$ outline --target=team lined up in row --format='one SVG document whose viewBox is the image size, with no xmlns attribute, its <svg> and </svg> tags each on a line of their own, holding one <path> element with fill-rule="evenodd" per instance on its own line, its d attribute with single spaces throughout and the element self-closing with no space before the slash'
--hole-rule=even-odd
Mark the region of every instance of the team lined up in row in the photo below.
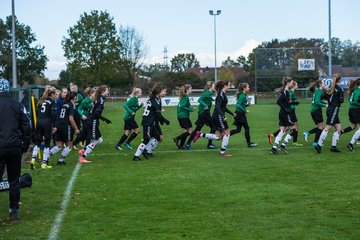
<svg viewBox="0 0 360 240">
<path fill-rule="evenodd" d="M 325 88 L 323 82 L 319 80 L 313 83 L 309 90 L 313 93 L 313 98 L 311 106 L 311 115 L 316 127 L 308 131 L 304 132 L 304 137 L 306 142 L 311 134 L 315 134 L 313 146 L 318 153 L 321 153 L 322 148 L 329 131 L 332 127 L 336 127 L 332 139 L 332 143 L 330 151 L 335 152 L 341 152 L 337 147 L 337 143 L 341 134 L 352 131 L 360 122 L 360 78 L 351 81 L 348 91 L 350 97 L 349 100 L 350 105 L 348 114 L 351 125 L 343 130 L 341 127 L 339 116 L 338 116 L 341 104 L 344 102 L 344 94 L 343 90 L 339 85 L 341 81 L 341 74 L 334 74 L 331 88 Z M 280 106 L 279 117 L 279 130 L 273 143 L 272 135 L 269 135 L 269 142 L 273 145 L 271 149 L 272 154 L 278 154 L 277 148 L 279 145 L 282 152 L 287 153 L 286 146 L 288 142 L 297 137 L 297 120 L 295 111 L 296 106 L 299 102 L 295 100 L 296 98 L 292 97 L 292 88 L 297 84 L 290 78 L 286 76 L 283 80 L 283 86 L 280 90 L 280 94 L 276 102 Z M 360 129 L 357 129 L 347 147 L 350 151 L 354 151 L 354 143 L 360 138 Z M 324 127 L 322 109 L 324 107 L 326 107 L 326 124 Z M 285 134 L 286 135 L 280 146 L 281 140 Z M 286 131 L 290 130 L 287 134 Z"/>
</svg>

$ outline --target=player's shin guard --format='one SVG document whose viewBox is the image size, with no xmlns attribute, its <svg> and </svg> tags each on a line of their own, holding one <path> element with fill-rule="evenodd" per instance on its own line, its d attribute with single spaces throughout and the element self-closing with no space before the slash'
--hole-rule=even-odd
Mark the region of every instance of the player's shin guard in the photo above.
<svg viewBox="0 0 360 240">
<path fill-rule="evenodd" d="M 144 150 L 146 145 L 143 143 L 141 143 L 138 147 L 135 153 L 135 156 L 139 157 L 142 153 Z"/>
<path fill-rule="evenodd" d="M 230 136 L 229 134 L 225 134 L 222 139 L 221 150 L 221 154 L 224 154 L 228 145 Z"/>
<path fill-rule="evenodd" d="M 328 130 L 324 129 L 321 134 L 319 138 L 318 144 L 321 146 L 323 146 L 323 144 L 328 134 Z"/>
<path fill-rule="evenodd" d="M 57 153 L 61 150 L 61 147 L 60 147 L 56 145 L 52 148 L 51 149 L 49 153 L 50 157 L 51 156 Z"/>
<path fill-rule="evenodd" d="M 205 138 L 212 140 L 219 140 L 219 138 L 216 134 L 208 133 L 203 133 L 199 136 Z"/>
<path fill-rule="evenodd" d="M 293 133 L 293 131 L 291 134 L 287 134 L 284 139 L 283 144 L 284 145 L 285 145 L 290 141 L 292 141 L 290 140 L 294 137 L 292 137 Z"/>
<path fill-rule="evenodd" d="M 281 140 L 285 133 L 285 131 L 279 131 L 279 132 L 276 137 L 274 143 L 275 148 L 277 146 L 278 146 Z"/>
<path fill-rule="evenodd" d="M 70 152 L 71 150 L 71 148 L 67 146 L 68 147 L 64 148 L 61 154 L 59 161 L 60 162 L 64 161 L 64 160 Z"/>
<path fill-rule="evenodd" d="M 37 155 L 38 155 L 39 147 L 36 145 L 35 145 L 32 152 L 32 159 L 36 159 Z"/>
<path fill-rule="evenodd" d="M 90 143 L 90 144 L 86 146 L 86 149 L 83 155 L 83 157 L 85 157 L 89 155 L 93 150 L 96 144 L 92 143 Z"/>
<path fill-rule="evenodd" d="M 43 155 L 43 162 L 47 162 L 50 156 L 50 148 L 44 148 Z"/>
<path fill-rule="evenodd" d="M 340 135 L 338 131 L 335 131 L 332 138 L 332 146 L 336 146 L 339 139 L 339 137 Z"/>
<path fill-rule="evenodd" d="M 155 139 L 151 139 L 147 145 L 146 145 L 145 149 L 146 149 L 148 153 L 152 153 L 156 148 L 157 147 L 159 142 Z"/>
<path fill-rule="evenodd" d="M 360 137 L 360 127 L 354 134 L 350 142 L 351 144 L 355 144 L 355 143 Z"/>
</svg>

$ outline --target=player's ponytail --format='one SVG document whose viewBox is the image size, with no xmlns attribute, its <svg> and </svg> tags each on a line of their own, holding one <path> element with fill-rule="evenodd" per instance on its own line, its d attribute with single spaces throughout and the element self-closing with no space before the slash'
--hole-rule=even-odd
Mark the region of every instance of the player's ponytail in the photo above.
<svg viewBox="0 0 360 240">
<path fill-rule="evenodd" d="M 225 86 L 229 85 L 229 81 L 225 80 L 221 80 L 217 82 L 216 82 L 215 86 L 215 90 L 218 92 L 222 91 L 222 90 L 224 87 Z"/>
<path fill-rule="evenodd" d="M 213 86 L 214 82 L 212 81 L 207 81 L 205 86 L 204 87 L 204 91 L 207 90 L 208 90 Z"/>
<path fill-rule="evenodd" d="M 179 90 L 179 96 L 180 98 L 185 97 L 188 91 L 191 87 L 191 86 L 190 84 L 186 84 L 182 86 Z"/>
<path fill-rule="evenodd" d="M 328 89 L 328 94 L 333 94 L 335 90 L 336 85 L 340 82 L 341 78 L 341 74 L 337 73 L 335 73 L 332 78 L 332 85 L 330 89 Z"/>
<path fill-rule="evenodd" d="M 244 91 L 244 89 L 248 87 L 248 83 L 240 83 L 238 89 L 238 91 L 236 95 L 236 98 L 238 98 L 240 94 Z"/>
<path fill-rule="evenodd" d="M 38 107 L 42 105 L 46 99 L 47 99 L 53 95 L 54 94 L 55 96 L 55 90 L 53 89 L 48 89 L 48 90 L 44 92 L 44 93 L 37 104 Z"/>
<path fill-rule="evenodd" d="M 282 81 L 283 85 L 282 87 L 278 89 L 278 92 L 282 93 L 284 92 L 286 87 L 289 82 L 293 81 L 292 78 L 288 77 L 284 77 Z"/>
<path fill-rule="evenodd" d="M 314 82 L 309 86 L 309 91 L 310 93 L 314 93 L 316 88 L 319 88 L 321 86 L 322 82 L 322 80 L 318 80 Z"/>
<path fill-rule="evenodd" d="M 353 92 L 355 88 L 356 87 L 360 86 L 360 78 L 358 78 L 354 80 L 351 80 L 348 88 L 348 93 L 350 96 Z"/>
<path fill-rule="evenodd" d="M 151 91 L 150 96 L 150 98 L 156 98 L 161 92 L 161 91 L 165 89 L 162 85 L 155 85 Z"/>
</svg>

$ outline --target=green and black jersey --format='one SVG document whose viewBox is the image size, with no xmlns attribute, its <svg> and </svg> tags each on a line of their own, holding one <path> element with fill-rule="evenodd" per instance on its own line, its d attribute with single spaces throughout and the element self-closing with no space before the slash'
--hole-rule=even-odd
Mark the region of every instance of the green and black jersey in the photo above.
<svg viewBox="0 0 360 240">
<path fill-rule="evenodd" d="M 185 97 L 181 97 L 179 103 L 177 107 L 177 117 L 180 118 L 189 118 L 190 112 L 192 112 L 194 110 L 192 106 L 191 108 L 189 97 L 188 95 L 183 96 Z"/>
<path fill-rule="evenodd" d="M 360 88 L 355 88 L 350 97 L 349 100 L 350 105 L 349 108 L 360 108 Z"/>
<path fill-rule="evenodd" d="M 87 97 L 83 100 L 82 100 L 77 109 L 77 110 L 82 118 L 82 116 L 86 116 L 88 118 L 90 114 L 90 111 L 93 105 L 93 100 L 89 97 Z"/>
<path fill-rule="evenodd" d="M 291 104 L 291 109 L 296 109 L 296 105 L 300 104 L 299 103 L 299 102 L 295 94 L 295 91 L 291 89 L 289 90 L 290 94 L 290 98 L 292 105 Z"/>
<path fill-rule="evenodd" d="M 247 112 L 246 107 L 250 106 L 249 105 L 247 98 L 247 93 L 246 95 L 243 91 L 242 93 L 240 93 L 237 99 L 236 107 L 235 111 L 238 112 L 246 113 Z"/>
<path fill-rule="evenodd" d="M 321 107 L 326 107 L 326 104 L 322 99 L 323 92 L 321 88 L 316 88 L 315 93 L 314 91 L 311 107 L 311 112 L 313 112 L 317 110 L 323 108 Z"/>
<path fill-rule="evenodd" d="M 138 98 L 136 96 L 132 96 L 128 101 L 123 104 L 123 108 L 124 107 L 126 111 L 125 113 L 124 120 L 128 120 L 134 118 L 136 111 L 140 109 L 142 107 L 139 104 Z"/>
<path fill-rule="evenodd" d="M 206 89 L 198 100 L 199 104 L 198 113 L 198 115 L 201 115 L 202 112 L 204 112 L 205 108 L 208 108 L 209 112 L 212 106 L 213 98 L 213 92 L 211 90 L 207 89 Z"/>
</svg>

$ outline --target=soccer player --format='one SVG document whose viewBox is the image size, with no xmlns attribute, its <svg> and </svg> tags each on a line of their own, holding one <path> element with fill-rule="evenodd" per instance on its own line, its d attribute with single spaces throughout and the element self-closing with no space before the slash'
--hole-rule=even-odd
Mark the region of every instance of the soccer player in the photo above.
<svg viewBox="0 0 360 240">
<path fill-rule="evenodd" d="M 187 84 L 180 88 L 179 93 L 180 100 L 178 105 L 177 108 L 177 116 L 179 124 L 182 129 L 184 129 L 184 133 L 181 134 L 173 139 L 178 149 L 183 149 L 186 139 L 192 132 L 192 123 L 190 119 L 190 112 L 193 112 L 195 108 L 190 106 L 189 94 L 191 94 L 192 90 L 192 89 L 191 85 Z"/>
<path fill-rule="evenodd" d="M 37 109 L 38 115 L 34 138 L 35 142 L 35 146 L 34 146 L 32 154 L 32 158 L 30 164 L 31 169 L 35 169 L 36 158 L 41 144 L 44 140 L 44 146 L 45 144 L 43 155 L 42 166 L 48 169 L 47 161 L 49 157 L 50 147 L 50 142 L 52 138 L 52 134 L 56 131 L 55 125 L 56 121 L 56 104 L 54 100 L 55 98 L 55 89 L 48 89 L 40 99 L 37 105 Z"/>
<path fill-rule="evenodd" d="M 91 140 L 91 134 L 88 133 L 91 129 L 90 116 L 90 112 L 94 104 L 95 94 L 96 94 L 96 90 L 97 89 L 89 87 L 85 89 L 84 93 L 86 97 L 84 99 L 79 105 L 77 109 L 78 112 L 82 121 L 82 128 L 80 133 L 76 138 L 73 143 L 73 145 L 76 145 L 81 142 L 86 145 L 90 144 Z M 78 96 L 80 95 L 78 92 Z"/>
<path fill-rule="evenodd" d="M 226 149 L 229 142 L 230 133 L 229 128 L 227 123 L 227 119 L 225 116 L 225 112 L 235 117 L 236 115 L 230 111 L 227 107 L 228 100 L 225 93 L 229 89 L 230 85 L 229 81 L 221 80 L 216 83 L 215 87 L 217 94 L 215 101 L 215 109 L 212 116 L 213 122 L 216 128 L 215 134 L 201 133 L 199 130 L 196 134 L 194 138 L 194 142 L 196 142 L 200 136 L 201 137 L 216 140 L 222 139 L 221 150 L 219 155 L 222 157 L 231 157 L 231 154 L 226 153 Z"/>
<path fill-rule="evenodd" d="M 316 127 L 310 130 L 303 133 L 305 141 L 307 142 L 310 135 L 311 134 L 315 134 L 314 143 L 313 141 L 313 146 L 317 145 L 319 138 L 324 127 L 323 122 L 323 118 L 322 109 L 323 107 L 327 107 L 327 105 L 326 101 L 322 99 L 324 85 L 322 80 L 317 80 L 310 86 L 309 91 L 309 92 L 314 94 L 313 95 L 311 107 L 311 116 L 316 126 Z"/>
<path fill-rule="evenodd" d="M 284 153 L 288 153 L 286 149 L 286 144 L 292 139 L 294 135 L 294 130 L 293 132 L 295 122 L 292 118 L 293 115 L 291 113 L 295 110 L 290 106 L 292 106 L 291 102 L 291 98 L 289 89 L 291 88 L 293 80 L 289 77 L 283 77 L 283 85 L 280 90 L 280 95 L 278 96 L 277 103 L 280 107 L 279 116 L 279 132 L 275 139 L 275 140 L 271 149 L 271 154 L 277 155 L 278 153 L 277 148 L 286 132 L 290 129 L 292 131 L 286 135 L 279 149 Z"/>
<path fill-rule="evenodd" d="M 360 78 L 356 78 L 358 79 L 352 81 L 349 86 L 348 92 L 350 96 L 349 101 L 350 105 L 348 114 L 349 116 L 349 120 L 351 124 L 351 128 L 355 130 L 356 126 L 360 124 Z M 360 127 L 354 134 L 347 147 L 350 151 L 355 151 L 354 146 L 355 142 L 359 139 L 360 135 Z"/>
<path fill-rule="evenodd" d="M 90 125 L 90 131 L 88 131 L 88 139 L 92 139 L 91 143 L 87 145 L 85 149 L 82 149 L 78 151 L 78 152 L 80 156 L 80 160 L 79 158 L 80 163 L 91 163 L 85 158 L 92 152 L 96 145 L 100 144 L 104 141 L 103 140 L 99 127 L 100 123 L 99 120 L 105 121 L 107 124 L 111 124 L 112 122 L 108 119 L 101 115 L 104 109 L 105 98 L 107 97 L 109 93 L 109 88 L 105 85 L 101 85 L 103 86 L 98 87 L 95 94 L 95 99 L 93 107 L 90 111 L 90 115 L 89 119 Z"/>
<path fill-rule="evenodd" d="M 49 157 L 50 157 L 58 152 L 64 147 L 60 157 L 56 165 L 66 165 L 64 160 L 70 152 L 73 146 L 73 134 L 79 134 L 80 132 L 79 128 L 75 122 L 75 103 L 77 100 L 77 92 L 70 92 L 66 95 L 63 106 L 57 119 L 55 124 L 56 128 L 55 135 L 55 139 L 56 145 L 51 149 L 49 153 Z M 52 167 L 49 164 L 49 159 L 42 162 L 41 169 L 47 169 Z M 63 146 L 66 144 L 66 147 Z"/>
<path fill-rule="evenodd" d="M 134 88 L 130 99 L 126 102 L 125 102 L 123 106 L 126 111 L 125 113 L 124 120 L 124 129 L 125 131 L 121 138 L 115 147 L 118 150 L 122 150 L 121 143 L 122 145 L 125 141 L 125 145 L 128 149 L 132 150 L 133 149 L 130 144 L 132 140 L 134 140 L 140 133 L 141 132 L 137 123 L 135 120 L 135 117 L 136 111 L 140 109 L 144 104 L 139 104 L 139 102 L 138 98 L 142 96 L 142 90 L 139 88 Z M 134 132 L 131 131 L 134 130 Z"/>
<path fill-rule="evenodd" d="M 248 148 L 256 147 L 258 145 L 255 143 L 251 142 L 250 133 L 250 129 L 248 123 L 246 114 L 250 111 L 246 109 L 250 104 L 247 97 L 247 93 L 250 91 L 249 84 L 247 83 L 240 83 L 239 86 L 237 96 L 237 100 L 235 112 L 236 115 L 234 119 L 234 123 L 233 123 L 236 127 L 237 128 L 230 131 L 230 136 L 231 136 L 240 132 L 242 127 L 244 127 L 245 131 L 245 136 L 247 143 Z"/>
<path fill-rule="evenodd" d="M 213 95 L 214 90 L 215 92 L 214 86 L 214 82 L 210 81 L 208 81 L 205 86 L 203 92 L 201 96 L 198 100 L 199 104 L 198 111 L 198 118 L 195 123 L 196 126 L 194 131 L 191 134 L 186 143 L 185 147 L 188 151 L 192 149 L 191 144 L 197 132 L 201 130 L 204 125 L 208 125 L 211 130 L 210 133 L 215 133 L 215 126 L 213 122 L 213 120 L 210 113 L 212 105 L 213 100 L 214 102 Z M 219 147 L 217 146 L 212 144 L 212 140 L 210 139 L 209 139 L 207 148 L 212 149 L 216 149 Z"/>
<path fill-rule="evenodd" d="M 161 129 L 156 125 L 161 124 L 165 124 L 169 125 L 170 121 L 162 116 L 161 99 L 166 93 L 166 89 L 160 85 L 156 85 L 152 90 L 148 100 L 146 102 L 141 124 L 143 127 L 143 141 L 138 147 L 133 158 L 134 161 L 141 161 L 140 155 L 143 154 L 146 159 L 150 157 L 148 154 L 148 150 L 144 150 L 147 147 L 152 150 L 157 146 L 158 142 L 162 140 L 161 138 L 162 134 Z"/>
<path fill-rule="evenodd" d="M 321 149 L 330 129 L 335 126 L 335 131 L 333 135 L 332 141 L 331 152 L 342 152 L 336 147 L 341 131 L 341 125 L 338 114 L 340 109 L 341 103 L 345 102 L 344 101 L 344 94 L 342 89 L 339 85 L 341 81 L 341 76 L 338 72 L 332 76 L 332 87 L 327 91 L 324 94 L 325 99 L 328 101 L 328 107 L 326 112 L 327 118 L 326 125 L 320 136 L 318 143 L 314 147 L 318 153 L 321 153 Z"/>
</svg>

